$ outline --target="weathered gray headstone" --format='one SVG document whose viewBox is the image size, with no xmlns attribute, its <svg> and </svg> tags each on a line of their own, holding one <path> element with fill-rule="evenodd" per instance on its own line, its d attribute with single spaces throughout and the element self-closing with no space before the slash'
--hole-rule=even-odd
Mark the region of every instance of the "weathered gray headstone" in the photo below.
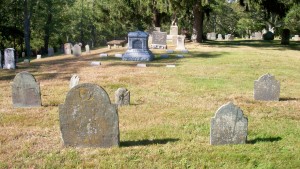
<svg viewBox="0 0 300 169">
<path fill-rule="evenodd" d="M 54 49 L 52 48 L 48 48 L 48 56 L 53 56 L 54 54 Z"/>
<path fill-rule="evenodd" d="M 73 55 L 77 57 L 80 56 L 81 56 L 81 46 L 79 44 L 75 44 L 73 47 Z"/>
<path fill-rule="evenodd" d="M 69 88 L 71 89 L 80 83 L 79 82 L 80 79 L 78 75 L 74 74 L 74 76 L 73 74 L 70 80 L 70 83 Z"/>
<path fill-rule="evenodd" d="M 130 104 L 130 91 L 129 91 L 125 88 L 119 88 L 115 93 L 115 104 L 119 106 L 128 105 Z"/>
<path fill-rule="evenodd" d="M 167 42 L 166 44 L 167 36 L 167 32 L 163 32 L 155 31 L 153 32 L 152 33 L 152 42 L 151 47 L 154 48 L 159 48 L 166 49 L 167 47 Z"/>
<path fill-rule="evenodd" d="M 275 77 L 269 74 L 262 75 L 259 79 L 254 81 L 254 98 L 255 100 L 272 101 L 279 101 L 280 91 L 280 82 L 275 79 Z"/>
<path fill-rule="evenodd" d="M 128 35 L 128 49 L 124 55 L 122 56 L 122 60 L 127 61 L 151 61 L 155 58 L 154 57 L 153 53 L 149 50 L 148 43 L 148 37 L 149 37 L 148 33 L 140 31 L 135 31 L 137 32 L 129 32 Z"/>
<path fill-rule="evenodd" d="M 3 69 L 15 69 L 16 67 L 15 63 L 14 50 L 13 48 L 6 48 L 4 52 L 4 62 Z"/>
<path fill-rule="evenodd" d="M 17 74 L 14 79 L 12 85 L 12 98 L 13 106 L 16 107 L 37 107 L 41 106 L 41 95 L 40 88 L 39 84 L 34 77 L 34 76 L 29 73 L 24 71 Z"/>
<path fill-rule="evenodd" d="M 60 128 L 62 134 L 62 138 L 65 146 L 86 147 L 99 147 L 108 148 L 114 146 L 119 146 L 120 142 L 119 135 L 119 121 L 118 116 L 117 109 L 116 105 L 111 104 L 109 97 L 105 90 L 97 85 L 85 83 L 86 84 L 80 84 L 71 89 L 66 96 L 65 103 L 59 106 L 59 110 Z"/>
<path fill-rule="evenodd" d="M 215 116 L 211 119 L 210 138 L 210 144 L 213 145 L 234 144 L 245 144 L 247 140 L 248 123 L 248 119 L 244 116 L 242 111 L 241 109 L 230 102 L 220 107 L 215 114 Z"/>
<path fill-rule="evenodd" d="M 72 44 L 70 43 L 65 43 L 64 46 L 64 53 L 67 55 L 71 54 Z"/>
<path fill-rule="evenodd" d="M 90 53 L 90 49 L 89 45 L 86 45 L 85 48 L 85 50 L 87 54 Z"/>
<path fill-rule="evenodd" d="M 177 45 L 176 50 L 186 50 L 185 45 L 185 36 L 183 35 L 178 35 L 177 38 Z"/>
</svg>

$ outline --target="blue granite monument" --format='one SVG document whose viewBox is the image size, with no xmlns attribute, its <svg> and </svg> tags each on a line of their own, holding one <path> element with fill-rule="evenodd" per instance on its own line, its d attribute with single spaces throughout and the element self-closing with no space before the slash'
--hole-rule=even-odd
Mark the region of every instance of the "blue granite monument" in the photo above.
<svg viewBox="0 0 300 169">
<path fill-rule="evenodd" d="M 124 55 L 122 56 L 122 60 L 127 61 L 151 61 L 154 59 L 154 55 L 153 54 L 149 49 L 148 44 L 148 40 L 149 34 L 145 32 L 141 31 L 138 31 L 134 32 L 129 32 L 128 35 L 128 49 Z"/>
</svg>

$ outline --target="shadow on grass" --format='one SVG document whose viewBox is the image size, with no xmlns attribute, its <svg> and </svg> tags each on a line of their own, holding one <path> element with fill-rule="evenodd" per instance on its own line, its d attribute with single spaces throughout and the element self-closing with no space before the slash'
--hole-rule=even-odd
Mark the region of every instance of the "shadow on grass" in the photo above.
<svg viewBox="0 0 300 169">
<path fill-rule="evenodd" d="M 278 50 L 283 50 L 281 49 L 286 48 L 292 50 L 300 50 L 300 42 L 294 41 L 290 41 L 290 44 L 288 45 L 281 45 L 281 41 L 279 40 L 266 41 L 262 40 L 243 40 L 225 41 L 212 41 L 208 40 L 204 42 L 204 44 L 209 45 L 213 45 L 225 47 L 230 47 L 232 48 L 240 46 L 257 47 L 255 48 L 261 47 L 266 48 L 270 47 L 271 48 L 278 48 Z"/>
<path fill-rule="evenodd" d="M 174 142 L 179 141 L 179 139 L 171 138 L 168 138 L 164 139 L 157 139 L 151 140 L 147 139 L 134 141 L 122 141 L 120 144 L 121 147 L 124 147 L 139 146 L 155 145 L 157 144 L 166 144 L 170 142 Z"/>
<path fill-rule="evenodd" d="M 263 138 L 257 137 L 259 138 L 256 138 L 252 140 L 248 140 L 247 143 L 248 144 L 256 144 L 258 142 L 273 142 L 282 140 L 282 138 L 280 137 L 271 137 Z"/>
<path fill-rule="evenodd" d="M 296 98 L 286 97 L 282 97 L 284 98 L 280 98 L 279 101 L 296 101 L 300 100 L 300 98 Z"/>
</svg>

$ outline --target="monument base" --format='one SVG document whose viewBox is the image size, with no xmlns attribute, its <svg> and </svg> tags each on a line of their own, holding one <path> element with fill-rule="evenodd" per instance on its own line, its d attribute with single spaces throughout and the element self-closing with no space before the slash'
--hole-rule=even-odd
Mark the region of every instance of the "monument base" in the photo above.
<svg viewBox="0 0 300 169">
<path fill-rule="evenodd" d="M 127 50 L 125 54 L 122 56 L 122 60 L 127 61 L 151 61 L 155 58 L 154 57 L 153 53 L 149 50 L 134 49 L 131 49 Z"/>
</svg>

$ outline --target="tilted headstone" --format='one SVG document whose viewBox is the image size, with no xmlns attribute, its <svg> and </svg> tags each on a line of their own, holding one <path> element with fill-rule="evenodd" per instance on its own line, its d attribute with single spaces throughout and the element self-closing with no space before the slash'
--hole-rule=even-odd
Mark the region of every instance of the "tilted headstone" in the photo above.
<svg viewBox="0 0 300 169">
<path fill-rule="evenodd" d="M 269 74 L 262 75 L 259 79 L 254 81 L 254 98 L 255 100 L 272 101 L 279 101 L 280 91 L 280 82 L 275 79 L 275 77 Z"/>
<path fill-rule="evenodd" d="M 178 35 L 177 38 L 177 45 L 176 50 L 186 50 L 185 45 L 185 36 L 183 35 Z"/>
<path fill-rule="evenodd" d="M 52 48 L 48 48 L 48 56 L 53 56 L 54 54 L 54 49 Z"/>
<path fill-rule="evenodd" d="M 89 45 L 86 45 L 85 48 L 86 53 L 90 53 L 90 49 Z"/>
<path fill-rule="evenodd" d="M 148 33 L 140 31 L 135 31 L 137 32 L 129 32 L 128 35 L 128 48 L 126 52 L 122 57 L 122 60 L 129 61 L 151 61 L 155 58 L 154 57 L 153 53 L 149 50 L 148 43 L 148 37 L 149 37 Z"/>
<path fill-rule="evenodd" d="M 215 114 L 215 116 L 211 119 L 210 136 L 210 144 L 213 145 L 236 144 L 245 144 L 247 140 L 248 123 L 248 119 L 244 116 L 242 111 L 241 109 L 230 102 L 220 107 Z"/>
<path fill-rule="evenodd" d="M 65 146 L 86 147 L 99 147 L 108 148 L 114 146 L 119 146 L 120 142 L 119 135 L 119 121 L 118 116 L 117 109 L 116 105 L 112 105 L 108 95 L 104 89 L 94 84 L 84 83 L 86 84 L 80 84 L 72 88 L 68 93 L 65 100 L 64 104 L 59 105 L 59 111 L 60 129 L 62 134 L 62 138 Z"/>
<path fill-rule="evenodd" d="M 72 44 L 70 43 L 65 43 L 64 46 L 64 53 L 67 55 L 71 54 Z"/>
<path fill-rule="evenodd" d="M 34 76 L 29 73 L 24 71 L 17 74 L 14 79 L 12 85 L 12 98 L 13 106 L 16 107 L 40 107 L 41 105 L 41 97 L 40 86 L 39 84 L 34 77 Z"/>
<path fill-rule="evenodd" d="M 4 52 L 4 62 L 3 69 L 15 69 L 16 67 L 14 52 L 14 49 L 12 48 L 6 48 Z"/>
<path fill-rule="evenodd" d="M 166 44 L 167 36 L 167 32 L 161 32 L 155 31 L 153 32 L 152 33 L 152 42 L 151 47 L 154 48 L 159 48 L 166 49 L 167 47 L 167 42 Z"/>
<path fill-rule="evenodd" d="M 70 80 L 70 83 L 69 88 L 71 89 L 80 83 L 79 82 L 80 79 L 78 75 L 74 74 L 74 76 L 73 74 Z"/>
<path fill-rule="evenodd" d="M 75 44 L 73 47 L 73 56 L 77 56 L 75 57 L 81 56 L 81 46 L 79 44 Z"/>
<path fill-rule="evenodd" d="M 128 105 L 130 104 L 130 91 L 129 91 L 125 88 L 119 88 L 115 93 L 115 104 L 119 106 Z"/>
</svg>

